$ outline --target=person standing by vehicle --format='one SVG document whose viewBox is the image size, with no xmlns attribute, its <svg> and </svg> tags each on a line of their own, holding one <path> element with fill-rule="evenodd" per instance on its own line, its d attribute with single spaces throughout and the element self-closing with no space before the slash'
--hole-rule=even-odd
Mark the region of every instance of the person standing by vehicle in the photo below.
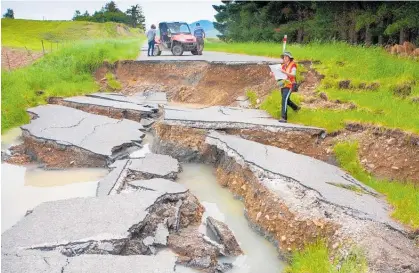
<svg viewBox="0 0 419 273">
<path fill-rule="evenodd" d="M 199 55 L 202 55 L 202 52 L 204 47 L 204 43 L 205 33 L 203 29 L 201 28 L 199 23 L 196 23 L 196 26 L 194 30 L 194 36 L 196 37 L 197 43 L 197 50 Z"/>
<path fill-rule="evenodd" d="M 148 30 L 146 34 L 148 41 L 148 56 L 153 56 L 154 56 L 154 48 L 155 42 L 156 30 L 156 26 L 153 24 L 152 24 L 150 29 Z M 150 55 L 150 51 L 151 51 L 151 55 Z"/>
<path fill-rule="evenodd" d="M 295 104 L 295 103 L 291 101 L 290 97 L 292 92 L 295 91 L 297 66 L 294 61 L 294 59 L 291 53 L 286 51 L 280 57 L 283 58 L 284 62 L 282 66 L 280 71 L 285 74 L 287 78 L 283 80 L 278 81 L 278 83 L 281 88 L 282 103 L 281 108 L 281 118 L 279 122 L 287 123 L 287 108 L 288 104 L 294 111 L 300 110 L 300 107 Z M 271 71 L 271 75 L 273 74 Z"/>
</svg>

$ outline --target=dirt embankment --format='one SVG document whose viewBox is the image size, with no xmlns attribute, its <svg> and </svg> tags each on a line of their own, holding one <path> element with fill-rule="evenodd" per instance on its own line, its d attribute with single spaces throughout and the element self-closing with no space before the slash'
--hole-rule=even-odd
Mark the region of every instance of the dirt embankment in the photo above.
<svg viewBox="0 0 419 273">
<path fill-rule="evenodd" d="M 43 56 L 42 52 L 38 52 L 28 51 L 24 49 L 14 49 L 6 47 L 2 47 L 2 62 L 1 66 L 3 70 L 7 70 L 9 71 L 18 68 L 26 66 L 30 64 L 39 58 Z"/>
<path fill-rule="evenodd" d="M 102 80 L 108 71 L 112 72 L 116 77 L 124 86 L 122 93 L 127 94 L 148 90 L 163 91 L 167 93 L 170 100 L 175 102 L 190 103 L 209 105 L 230 105 L 240 96 L 244 95 L 246 91 L 251 90 L 256 92 L 260 98 L 265 96 L 272 90 L 276 88 L 275 81 L 269 77 L 269 69 L 268 65 L 249 64 L 221 64 L 202 62 L 183 62 L 179 61 L 163 62 L 149 62 L 121 61 L 112 65 L 107 64 L 96 71 L 95 76 L 98 81 Z"/>
</svg>

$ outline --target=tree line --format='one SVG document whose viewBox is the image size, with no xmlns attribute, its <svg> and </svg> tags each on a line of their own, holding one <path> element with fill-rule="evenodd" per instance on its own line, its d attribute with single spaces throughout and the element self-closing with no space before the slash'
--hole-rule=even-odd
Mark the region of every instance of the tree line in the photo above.
<svg viewBox="0 0 419 273">
<path fill-rule="evenodd" d="M 287 34 L 288 40 L 299 43 L 305 43 L 316 40 L 324 41 L 339 40 L 355 44 L 364 44 L 368 45 L 377 44 L 381 45 L 386 44 L 402 43 L 407 40 L 419 46 L 419 2 L 361 1 L 351 1 L 345 2 L 333 1 L 317 2 L 313 1 L 309 2 L 301 1 L 290 2 L 286 1 L 221 1 L 223 5 L 212 5 L 217 12 L 215 16 L 217 22 L 214 23 L 215 28 L 221 33 L 220 38 L 229 41 L 281 41 L 284 35 Z"/>
<path fill-rule="evenodd" d="M 86 11 L 82 14 L 79 10 L 76 10 L 72 20 L 77 21 L 86 21 L 103 23 L 106 22 L 112 22 L 123 23 L 135 28 L 145 29 L 145 17 L 142 10 L 141 6 L 137 5 L 133 5 L 125 12 L 123 12 L 119 9 L 114 1 L 110 1 L 110 2 L 105 4 L 105 5 L 101 10 L 97 11 L 90 15 L 88 11 Z"/>
</svg>

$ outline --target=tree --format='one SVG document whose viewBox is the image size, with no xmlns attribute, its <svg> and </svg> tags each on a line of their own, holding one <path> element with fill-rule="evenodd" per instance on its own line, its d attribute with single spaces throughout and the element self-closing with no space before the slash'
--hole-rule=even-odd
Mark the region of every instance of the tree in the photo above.
<svg viewBox="0 0 419 273">
<path fill-rule="evenodd" d="M 14 18 L 14 13 L 13 9 L 7 9 L 7 12 L 2 16 L 5 18 L 15 19 Z"/>
<path fill-rule="evenodd" d="M 104 10 L 105 8 L 105 12 L 116 12 L 120 11 L 117 7 L 115 2 L 114 1 L 110 1 L 112 2 L 106 3 Z"/>
<path fill-rule="evenodd" d="M 142 8 L 137 4 L 130 7 L 126 12 L 126 13 L 129 18 L 130 25 L 135 28 L 138 26 L 140 28 L 144 30 L 145 28 L 145 18 L 143 14 Z"/>
</svg>

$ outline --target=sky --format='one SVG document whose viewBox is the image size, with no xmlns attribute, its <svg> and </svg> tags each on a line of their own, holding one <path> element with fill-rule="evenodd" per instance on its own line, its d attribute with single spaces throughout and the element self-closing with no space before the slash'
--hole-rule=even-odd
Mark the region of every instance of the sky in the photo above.
<svg viewBox="0 0 419 273">
<path fill-rule="evenodd" d="M 212 6 L 214 4 L 219 5 L 222 1 L 206 0 L 197 0 L 193 1 L 189 0 L 178 1 L 170 0 L 155 0 L 139 1 L 128 0 L 124 1 L 115 1 L 119 10 L 126 11 L 130 5 L 138 4 L 142 7 L 146 20 L 147 29 L 152 23 L 156 24 L 161 21 L 184 21 L 191 23 L 195 21 L 204 19 L 212 21 L 215 21 L 214 16 L 216 13 Z M 75 10 L 79 10 L 83 13 L 87 10 L 90 14 L 104 6 L 107 1 L 87 1 L 79 0 L 73 1 L 57 0 L 53 1 L 15 0 L 1 1 L 1 11 L 3 15 L 8 8 L 14 9 L 15 19 L 56 20 L 71 20 Z"/>
</svg>

